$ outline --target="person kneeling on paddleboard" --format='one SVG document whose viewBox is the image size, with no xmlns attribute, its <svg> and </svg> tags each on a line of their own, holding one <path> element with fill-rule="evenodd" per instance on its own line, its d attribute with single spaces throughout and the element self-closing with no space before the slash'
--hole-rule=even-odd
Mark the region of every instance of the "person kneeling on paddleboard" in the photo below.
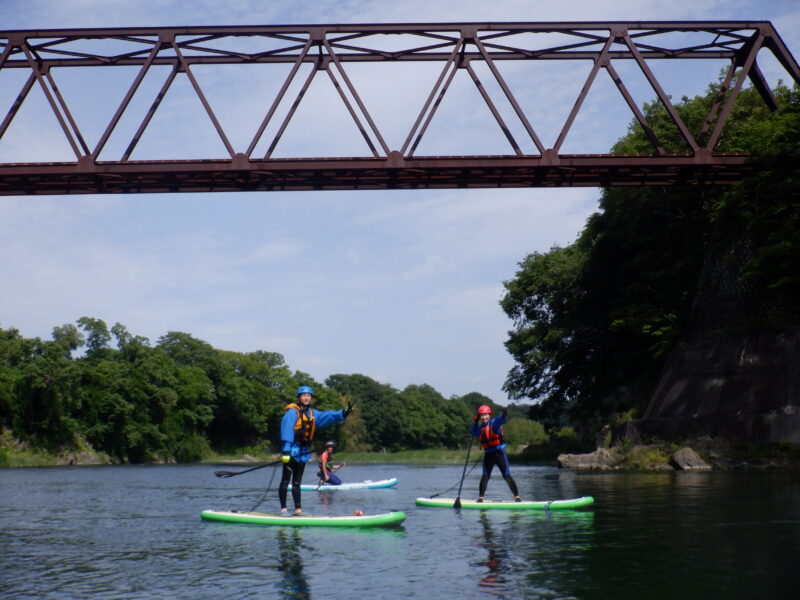
<svg viewBox="0 0 800 600">
<path fill-rule="evenodd" d="M 328 441 L 325 445 L 325 449 L 320 456 L 320 470 L 318 474 L 320 485 L 341 485 L 341 480 L 333 471 L 345 466 L 347 463 L 333 464 L 331 458 L 334 451 L 335 445 L 333 441 Z"/>
<path fill-rule="evenodd" d="M 487 405 L 482 405 L 478 408 L 478 412 L 474 417 L 471 427 L 471 434 L 480 439 L 481 446 L 484 450 L 483 471 L 479 486 L 479 496 L 476 502 L 483 502 L 485 493 L 493 468 L 496 464 L 508 485 L 517 502 L 521 501 L 516 483 L 511 475 L 508 457 L 506 453 L 502 427 L 506 420 L 507 412 L 505 408 L 501 415 L 491 419 L 491 408 Z"/>
<path fill-rule="evenodd" d="M 282 477 L 278 488 L 281 513 L 286 512 L 288 486 L 291 478 L 293 500 L 296 514 L 302 514 L 301 499 L 301 487 L 303 473 L 311 453 L 310 444 L 313 440 L 316 428 L 324 428 L 342 421 L 351 413 L 352 405 L 345 409 L 333 411 L 313 410 L 310 405 L 313 397 L 313 389 L 308 386 L 300 386 L 297 392 L 297 401 L 286 405 L 280 428 L 282 451 L 281 460 L 283 464 Z"/>
</svg>

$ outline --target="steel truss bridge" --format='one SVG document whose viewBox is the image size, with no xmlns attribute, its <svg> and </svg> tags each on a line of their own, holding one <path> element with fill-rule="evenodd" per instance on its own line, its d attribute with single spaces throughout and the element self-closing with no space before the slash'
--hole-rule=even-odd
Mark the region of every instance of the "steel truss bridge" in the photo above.
<svg viewBox="0 0 800 600">
<path fill-rule="evenodd" d="M 778 107 L 756 59 L 762 49 L 768 49 L 795 83 L 800 83 L 799 66 L 770 22 L 580 22 L 571 23 L 472 23 L 175 27 L 0 31 L 0 72 L 23 72 L 21 87 L 8 108 L 0 105 L 0 145 L 31 90 L 38 86 L 46 99 L 43 118 L 55 117 L 75 159 L 59 162 L 0 162 L 0 195 L 226 191 L 398 189 L 717 184 L 734 183 L 748 171 L 747 154 L 725 154 L 714 151 L 744 83 L 748 79 L 771 109 Z M 508 143 L 506 154 L 434 156 L 417 155 L 417 149 L 459 69 L 468 74 Z M 401 63 L 439 62 L 425 101 L 404 122 L 414 122 L 400 148 L 390 148 L 347 70 L 355 63 Z M 213 159 L 162 160 L 130 159 L 133 152 L 177 78 L 188 80 L 227 154 Z M 276 148 L 315 77 L 329 78 L 369 152 L 364 156 L 313 157 L 313 147 L 301 158 L 274 157 Z M 510 61 L 580 61 L 592 65 L 554 144 L 547 148 L 501 70 Z M 193 71 L 204 65 L 244 65 L 266 69 L 282 63 L 285 77 L 273 98 L 263 98 L 263 119 L 252 124 L 252 137 L 247 147 L 234 147 Z M 562 154 L 561 147 L 601 70 L 610 77 L 653 147 L 648 154 Z M 690 132 L 651 68 L 653 61 L 687 61 L 700 59 L 719 59 L 727 65 L 717 101 L 712 106 L 700 131 Z M 103 74 L 112 68 L 132 67 L 135 75 L 127 90 L 119 89 L 121 100 L 96 141 L 87 140 L 56 82 L 69 68 Z M 667 112 L 686 149 L 679 153 L 667 152 L 616 67 L 633 61 Z M 157 94 L 145 99 L 150 108 L 126 136 L 122 155 L 110 156 L 106 149 L 149 73 L 167 73 Z M 517 135 L 499 108 L 500 101 L 511 108 Z"/>
</svg>

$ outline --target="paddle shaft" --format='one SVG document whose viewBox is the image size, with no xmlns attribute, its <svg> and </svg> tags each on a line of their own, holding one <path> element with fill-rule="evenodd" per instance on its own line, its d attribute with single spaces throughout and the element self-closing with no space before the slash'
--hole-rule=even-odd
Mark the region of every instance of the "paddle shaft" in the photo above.
<svg viewBox="0 0 800 600">
<path fill-rule="evenodd" d="M 227 478 L 246 473 L 270 466 L 282 463 L 282 460 L 283 459 L 271 462 L 238 472 L 226 471 L 215 471 L 214 474 L 217 477 L 223 478 Z M 300 454 L 292 458 L 297 458 L 303 456 L 316 452 L 317 451 L 311 450 L 310 451 Z"/>
<path fill-rule="evenodd" d="M 282 460 L 278 460 L 238 472 L 226 471 L 214 471 L 215 476 L 222 478 L 227 478 L 251 472 L 268 466 L 272 466 L 283 462 Z M 357 402 L 350 402 L 348 406 L 347 412 L 350 413 Z M 316 450 L 310 450 L 310 451 L 300 454 L 295 458 L 317 452 Z"/>
<path fill-rule="evenodd" d="M 467 467 L 472 444 L 473 444 L 474 436 L 470 435 L 470 442 L 469 442 L 467 455 L 462 473 L 461 479 L 457 496 L 454 502 L 453 508 L 460 508 L 461 504 L 460 500 L 460 496 Z"/>
</svg>

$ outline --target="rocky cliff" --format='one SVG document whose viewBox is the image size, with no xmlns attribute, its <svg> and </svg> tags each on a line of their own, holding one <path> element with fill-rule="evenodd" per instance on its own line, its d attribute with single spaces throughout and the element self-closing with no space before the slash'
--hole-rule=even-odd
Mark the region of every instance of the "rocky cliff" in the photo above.
<svg viewBox="0 0 800 600">
<path fill-rule="evenodd" d="M 786 442 L 800 443 L 800 327 L 794 327 L 780 333 L 715 333 L 696 339 L 674 355 L 665 368 L 658 386 L 641 420 L 626 424 L 618 433 L 622 438 L 649 435 L 670 439 L 703 435 L 718 436 L 741 442 Z"/>
<path fill-rule="evenodd" d="M 671 356 L 662 372 L 660 381 L 641 420 L 624 426 L 616 432 L 623 437 L 634 438 L 642 434 L 670 439 L 700 436 L 718 436 L 740 442 L 800 442 L 800 324 L 800 302 L 789 294 L 759 288 L 750 283 L 745 275 L 752 252 L 748 243 L 742 240 L 723 253 L 708 253 L 699 279 L 688 332 L 688 342 Z"/>
</svg>

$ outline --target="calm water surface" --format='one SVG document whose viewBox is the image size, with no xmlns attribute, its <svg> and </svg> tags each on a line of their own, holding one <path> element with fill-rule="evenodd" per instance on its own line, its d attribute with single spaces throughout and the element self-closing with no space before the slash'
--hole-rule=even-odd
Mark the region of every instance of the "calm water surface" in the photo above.
<svg viewBox="0 0 800 600">
<path fill-rule="evenodd" d="M 513 467 L 523 498 L 552 499 L 592 495 L 597 500 L 593 510 L 554 513 L 482 511 L 414 507 L 414 498 L 439 493 L 459 482 L 462 466 L 348 466 L 340 474 L 345 481 L 399 477 L 396 489 L 303 494 L 305 512 L 312 514 L 349 514 L 359 508 L 367 514 L 402 509 L 409 516 L 401 528 L 364 530 L 265 527 L 201 522 L 199 514 L 204 508 L 227 509 L 276 511 L 278 494 L 263 489 L 275 484 L 271 467 L 229 479 L 215 478 L 212 466 L 145 466 L 73 467 L 0 470 L 0 598 L 261 599 L 278 598 L 301 599 L 650 598 L 798 598 L 800 543 L 800 478 L 797 473 L 773 472 L 653 473 L 582 473 L 543 467 Z M 495 474 L 487 497 L 510 498 L 505 482 Z M 478 468 L 465 481 L 462 498 L 476 496 Z"/>
</svg>

